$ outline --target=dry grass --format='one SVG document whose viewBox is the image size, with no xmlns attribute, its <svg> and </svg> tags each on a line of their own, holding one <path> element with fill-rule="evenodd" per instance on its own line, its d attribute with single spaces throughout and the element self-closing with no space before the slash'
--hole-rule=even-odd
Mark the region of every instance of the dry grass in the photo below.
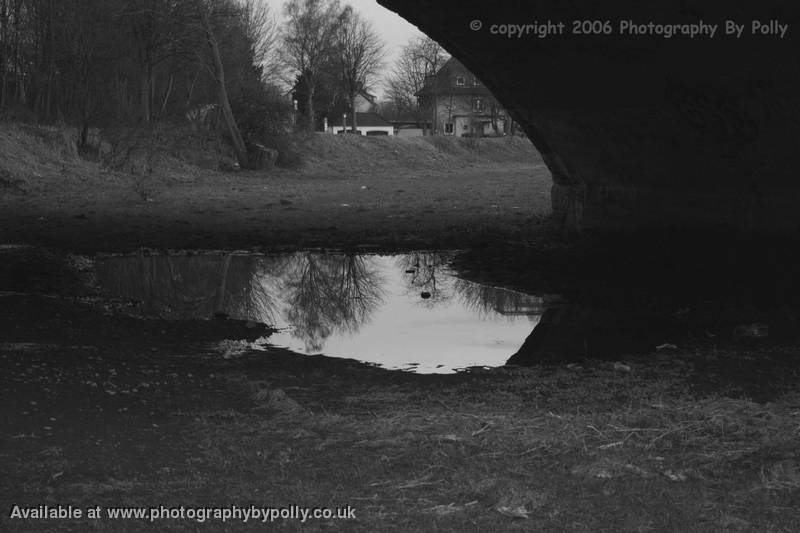
<svg viewBox="0 0 800 533">
<path fill-rule="evenodd" d="M 460 247 L 530 234 L 550 209 L 551 176 L 529 142 L 515 138 L 481 139 L 477 150 L 467 150 L 458 139 L 356 138 L 352 136 L 317 135 L 299 144 L 307 162 L 302 168 L 254 172 L 219 172 L 208 158 L 226 157 L 214 140 L 188 134 L 170 142 L 165 131 L 120 135 L 119 145 L 104 159 L 94 162 L 60 155 L 60 144 L 43 140 L 21 126 L 4 124 L 0 134 L 0 186 L 20 193 L 0 196 L 0 241 L 42 243 L 74 249 L 110 251 L 134 249 L 142 245 L 159 248 L 193 247 L 216 248 L 284 245 L 307 246 Z"/>
<path fill-rule="evenodd" d="M 204 459 L 230 481 L 251 479 L 248 489 L 236 488 L 238 495 L 254 488 L 294 500 L 306 498 L 336 504 L 358 502 L 362 519 L 348 531 L 418 531 L 426 530 L 460 531 L 477 525 L 479 529 L 557 531 L 565 530 L 624 531 L 794 530 L 800 523 L 800 517 L 787 504 L 798 494 L 796 450 L 800 442 L 798 397 L 789 396 L 770 404 L 756 404 L 748 400 L 723 397 L 693 398 L 677 374 L 655 380 L 616 371 L 600 362 L 583 371 L 516 370 L 450 387 L 360 387 L 326 408 L 310 390 L 271 392 L 253 396 L 258 414 L 239 414 L 223 419 L 207 414 L 195 429 L 204 439 Z M 593 390 L 628 391 L 625 396 L 597 405 L 580 390 L 587 386 Z M 539 400 L 556 389 L 573 404 L 559 408 L 558 400 Z M 275 406 L 277 396 L 298 398 L 287 411 Z M 271 481 L 258 476 L 263 468 L 280 476 Z M 343 392 L 346 384 L 327 382 L 324 387 Z M 263 381 L 258 386 L 262 392 L 271 386 Z M 237 383 L 248 384 L 243 375 Z"/>
<path fill-rule="evenodd" d="M 728 393 L 724 382 L 711 391 L 697 385 L 695 363 L 704 353 L 673 351 L 668 357 L 632 356 L 622 364 L 598 361 L 567 367 L 507 368 L 441 377 L 389 372 L 351 362 L 291 355 L 277 349 L 224 359 L 225 344 L 213 355 L 199 356 L 188 340 L 200 333 L 184 325 L 106 318 L 66 302 L 47 301 L 48 308 L 58 304 L 58 317 L 32 311 L 32 331 L 50 332 L 57 323 L 66 340 L 45 338 L 36 346 L 18 339 L 0 346 L 0 362 L 15 371 L 0 375 L 0 388 L 9 392 L 3 422 L 8 431 L 0 436 L 0 505 L 60 503 L 88 506 L 302 505 L 356 508 L 356 522 L 316 521 L 303 526 L 291 521 L 279 523 L 283 530 L 406 531 L 799 531 L 797 499 L 800 495 L 800 395 L 793 380 L 777 382 L 771 401 L 758 402 Z M 147 522 L 102 520 L 92 523 L 57 524 L 61 531 L 149 531 L 155 527 Z M 258 526 L 214 523 L 204 524 L 198 531 L 258 531 Z M 197 531 L 192 521 L 163 521 L 158 531 Z M 54 522 L 27 522 L 23 531 L 54 532 Z M 129 341 L 120 343 L 120 327 Z"/>
</svg>

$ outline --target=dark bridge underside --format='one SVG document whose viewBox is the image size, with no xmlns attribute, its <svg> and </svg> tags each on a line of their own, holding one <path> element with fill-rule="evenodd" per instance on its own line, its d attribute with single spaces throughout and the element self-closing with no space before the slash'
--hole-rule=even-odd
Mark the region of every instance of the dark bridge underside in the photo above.
<svg viewBox="0 0 800 533">
<path fill-rule="evenodd" d="M 377 0 L 437 40 L 481 78 L 520 123 L 544 157 L 554 177 L 553 209 L 566 225 L 577 230 L 672 227 L 737 230 L 788 235 L 800 228 L 800 163 L 800 10 L 800 3 L 771 0 L 753 2 L 664 0 L 603 2 L 551 0 Z M 617 31 L 620 20 L 677 24 L 704 22 L 719 25 L 716 37 L 620 36 Z M 566 22 L 564 37 L 508 39 L 489 33 L 493 24 L 545 22 Z M 571 35 L 571 20 L 609 20 L 616 35 L 595 37 Z M 750 34 L 752 20 L 766 22 L 776 19 L 790 26 L 785 37 Z M 746 25 L 741 39 L 724 35 L 725 19 Z M 483 23 L 480 31 L 469 29 L 473 19 Z"/>
</svg>

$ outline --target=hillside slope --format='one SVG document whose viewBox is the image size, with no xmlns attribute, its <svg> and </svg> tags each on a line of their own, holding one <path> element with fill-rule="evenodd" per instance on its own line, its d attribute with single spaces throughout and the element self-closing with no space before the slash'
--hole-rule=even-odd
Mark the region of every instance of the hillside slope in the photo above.
<svg viewBox="0 0 800 533">
<path fill-rule="evenodd" d="M 78 131 L 74 128 L 6 123 L 0 126 L 0 190 L 29 192 L 72 185 L 96 187 L 130 184 L 145 177 L 157 181 L 184 181 L 198 174 L 215 174 L 220 167 L 231 167 L 232 155 L 221 136 L 207 132 L 191 132 L 186 128 L 158 126 L 150 129 L 117 130 L 93 135 L 93 151 L 88 157 L 80 157 L 78 149 Z M 302 163 L 292 170 L 277 168 L 263 172 L 320 175 L 359 174 L 379 169 L 441 171 L 480 166 L 541 164 L 541 158 L 529 141 L 516 137 L 471 139 L 431 136 L 411 138 L 315 134 L 294 139 L 291 146 Z"/>
<path fill-rule="evenodd" d="M 292 140 L 292 148 L 306 162 L 296 167 L 256 171 L 219 171 L 226 157 L 224 142 L 204 131 L 171 136 L 169 130 L 122 131 L 117 138 L 110 133 L 89 153 L 78 154 L 75 130 L 10 124 L 0 126 L 0 243 L 36 243 L 76 250 L 128 250 L 143 246 L 158 248 L 224 248 L 375 245 L 383 247 L 464 247 L 527 235 L 550 210 L 551 175 L 528 141 L 511 138 L 469 140 L 448 138 L 364 138 L 321 134 Z"/>
<path fill-rule="evenodd" d="M 335 135 L 317 134 L 305 140 L 299 148 L 305 161 L 304 168 L 315 173 L 331 170 L 346 172 L 368 171 L 380 168 L 393 169 L 400 168 L 434 170 L 445 170 L 483 165 L 536 164 L 541 162 L 541 157 L 528 140 L 516 137 L 471 139 L 450 137 L 430 136 L 406 138 L 383 136 L 367 137 L 348 135 Z"/>
</svg>

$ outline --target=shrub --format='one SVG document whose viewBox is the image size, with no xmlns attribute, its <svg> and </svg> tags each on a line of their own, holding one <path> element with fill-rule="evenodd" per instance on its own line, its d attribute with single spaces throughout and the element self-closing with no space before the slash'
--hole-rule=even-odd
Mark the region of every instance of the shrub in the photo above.
<svg viewBox="0 0 800 533">
<path fill-rule="evenodd" d="M 288 168 L 295 168 L 299 166 L 303 163 L 302 151 L 299 145 L 302 139 L 288 133 L 282 133 L 274 135 L 267 135 L 264 140 L 263 144 L 268 148 L 272 148 L 278 151 L 278 156 L 275 163 L 277 167 Z"/>
</svg>

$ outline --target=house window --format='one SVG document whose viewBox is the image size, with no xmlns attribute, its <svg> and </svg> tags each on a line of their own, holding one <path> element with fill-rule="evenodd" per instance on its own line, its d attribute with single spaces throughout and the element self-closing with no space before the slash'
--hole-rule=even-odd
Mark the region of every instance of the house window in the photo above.
<svg viewBox="0 0 800 533">
<path fill-rule="evenodd" d="M 466 77 L 461 76 L 457 76 L 456 79 L 456 86 L 465 86 L 466 83 L 465 78 Z"/>
<path fill-rule="evenodd" d="M 452 135 L 454 132 L 454 127 L 453 123 L 445 123 L 444 126 L 444 131 L 445 135 Z"/>
<path fill-rule="evenodd" d="M 473 111 L 476 112 L 482 112 L 483 110 L 483 99 L 481 98 L 474 98 L 473 101 Z"/>
<path fill-rule="evenodd" d="M 475 77 L 473 77 L 473 86 L 480 86 L 480 81 Z"/>
</svg>

